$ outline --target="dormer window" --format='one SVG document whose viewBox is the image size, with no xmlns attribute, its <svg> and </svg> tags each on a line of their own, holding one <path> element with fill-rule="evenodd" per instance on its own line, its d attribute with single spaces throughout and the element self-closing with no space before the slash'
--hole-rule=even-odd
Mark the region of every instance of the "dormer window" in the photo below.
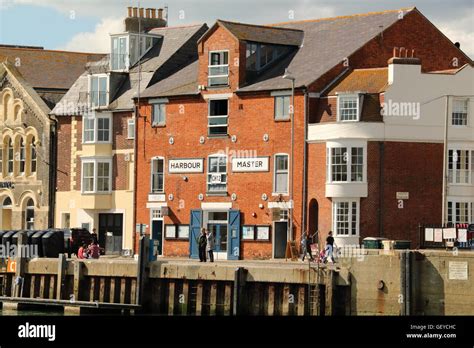
<svg viewBox="0 0 474 348">
<path fill-rule="evenodd" d="M 229 73 L 228 58 L 228 51 L 211 51 L 209 54 L 208 79 L 209 86 L 217 86 L 228 85 L 229 81 L 228 77 Z"/>
<path fill-rule="evenodd" d="M 339 122 L 343 122 L 358 121 L 360 120 L 360 94 L 341 94 L 337 96 L 337 117 Z"/>
<path fill-rule="evenodd" d="M 89 100 L 91 107 L 104 107 L 108 105 L 108 76 L 105 74 L 98 75 L 90 75 L 89 94 Z"/>
<path fill-rule="evenodd" d="M 122 34 L 112 35 L 111 40 L 111 48 L 110 67 L 112 71 L 128 71 L 129 67 L 132 66 L 145 54 L 159 41 L 160 36 L 149 34 L 140 34 L 140 44 L 139 41 L 139 35 L 135 33 L 126 33 Z"/>
<path fill-rule="evenodd" d="M 278 45 L 262 44 L 258 43 L 248 42 L 246 46 L 246 69 L 250 71 L 254 71 L 256 72 L 261 70 L 274 61 L 280 57 L 288 52 L 290 48 L 286 46 Z"/>
</svg>

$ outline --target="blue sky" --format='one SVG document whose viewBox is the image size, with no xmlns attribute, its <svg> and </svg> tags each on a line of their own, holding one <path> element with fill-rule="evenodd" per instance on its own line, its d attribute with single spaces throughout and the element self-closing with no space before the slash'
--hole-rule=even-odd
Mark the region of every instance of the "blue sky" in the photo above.
<svg viewBox="0 0 474 348">
<path fill-rule="evenodd" d="M 453 0 L 449 1 L 433 0 L 406 1 L 382 0 L 375 1 L 363 0 L 196 0 L 169 0 L 169 20 L 171 26 L 205 22 L 211 24 L 218 18 L 258 24 L 286 21 L 319 18 L 415 6 L 453 41 L 460 41 L 462 49 L 474 58 L 474 2 L 470 0 Z M 108 33 L 120 31 L 127 6 L 137 6 L 138 0 L 0 0 L 0 43 L 7 44 L 30 45 L 42 46 L 48 49 L 61 49 L 91 52 L 106 52 L 108 48 Z M 151 0 L 141 0 L 141 7 L 164 7 L 166 2 Z"/>
</svg>

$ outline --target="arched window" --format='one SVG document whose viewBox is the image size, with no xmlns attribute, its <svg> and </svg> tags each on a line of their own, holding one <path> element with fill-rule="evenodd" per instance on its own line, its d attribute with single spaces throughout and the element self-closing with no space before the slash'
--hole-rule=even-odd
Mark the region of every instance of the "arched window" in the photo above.
<svg viewBox="0 0 474 348">
<path fill-rule="evenodd" d="M 3 176 L 3 143 L 0 143 L 0 176 Z"/>
<path fill-rule="evenodd" d="M 19 165 L 20 163 L 19 170 L 20 174 L 22 174 L 25 172 L 26 158 L 26 153 L 25 142 L 23 138 L 20 138 L 19 147 Z"/>
<path fill-rule="evenodd" d="M 2 206 L 4 208 L 11 208 L 12 206 L 12 201 L 10 197 L 6 197 L 3 201 Z"/>
<path fill-rule="evenodd" d="M 32 230 L 34 227 L 34 203 L 32 199 L 28 199 L 26 206 L 25 219 L 25 228 L 29 230 Z"/>
<path fill-rule="evenodd" d="M 32 137 L 30 147 L 30 151 L 31 151 L 30 155 L 31 161 L 31 174 L 36 173 L 37 163 L 37 155 L 35 141 L 35 137 Z"/>
<path fill-rule="evenodd" d="M 8 160 L 7 167 L 7 172 L 10 176 L 11 175 L 13 174 L 14 166 L 14 149 L 13 144 L 11 138 L 8 140 L 7 151 L 6 150 L 8 157 L 7 162 Z"/>
</svg>

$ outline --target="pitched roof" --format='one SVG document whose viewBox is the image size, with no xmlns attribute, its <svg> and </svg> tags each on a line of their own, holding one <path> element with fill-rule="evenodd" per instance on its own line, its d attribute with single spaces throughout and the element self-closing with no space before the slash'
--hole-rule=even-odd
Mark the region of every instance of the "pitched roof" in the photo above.
<svg viewBox="0 0 474 348">
<path fill-rule="evenodd" d="M 188 26 L 156 28 L 148 32 L 161 36 L 160 41 L 149 50 L 141 60 L 140 74 L 138 63 L 131 67 L 128 74 L 118 73 L 123 77 L 123 81 L 119 86 L 115 94 L 110 96 L 109 110 L 128 110 L 133 109 L 134 105 L 133 98 L 137 96 L 139 75 L 141 74 L 140 87 L 141 93 L 151 84 L 159 80 L 165 79 L 187 64 L 197 59 L 197 53 L 196 42 L 208 28 L 205 24 Z M 88 77 L 89 72 L 94 73 L 108 69 L 109 58 L 106 59 L 96 64 L 91 64 L 87 67 L 88 71 L 84 72 L 76 81 L 67 94 L 61 99 L 61 104 L 69 105 L 68 110 L 64 110 L 59 107 L 55 108 L 52 113 L 58 115 L 68 115 L 80 113 L 80 104 L 87 101 L 84 96 L 88 90 Z"/>
<path fill-rule="evenodd" d="M 309 85 L 358 49 L 381 32 L 389 27 L 399 19 L 399 12 L 403 11 L 404 15 L 415 8 L 410 8 L 364 14 L 295 22 L 280 23 L 274 25 L 283 28 L 299 29 L 304 31 L 304 38 L 303 45 L 294 56 L 268 70 L 249 85 L 243 87 L 238 91 L 253 91 L 277 89 L 287 89 L 289 82 L 281 78 L 286 67 L 295 78 L 295 87 L 301 87 Z"/>
<path fill-rule="evenodd" d="M 221 20 L 217 20 L 216 25 L 221 25 L 233 34 L 238 40 L 272 44 L 276 44 L 294 46 L 301 46 L 303 39 L 303 30 L 288 28 L 283 28 L 268 26 L 248 24 Z M 203 37 L 206 37 L 206 33 Z"/>
<path fill-rule="evenodd" d="M 335 93 L 360 91 L 370 93 L 379 93 L 384 91 L 388 81 L 388 68 L 383 68 L 357 69 L 353 70 L 344 76 L 332 86 L 328 90 L 324 95 L 335 95 Z"/>
<path fill-rule="evenodd" d="M 82 73 L 87 62 L 101 59 L 105 55 L 99 54 L 46 50 L 39 48 L 25 48 L 0 46 L 0 61 L 6 60 L 10 63 L 14 65 L 23 77 L 33 88 L 50 89 L 62 89 L 66 90 L 70 88 L 76 80 Z"/>
</svg>

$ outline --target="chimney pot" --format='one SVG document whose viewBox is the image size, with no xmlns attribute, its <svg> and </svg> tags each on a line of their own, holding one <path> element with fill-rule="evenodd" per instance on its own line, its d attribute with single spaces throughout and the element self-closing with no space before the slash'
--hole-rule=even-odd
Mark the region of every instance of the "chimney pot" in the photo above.
<svg viewBox="0 0 474 348">
<path fill-rule="evenodd" d="M 134 7 L 132 8 L 133 12 L 133 17 L 137 17 L 138 15 L 138 8 L 136 7 Z"/>
<path fill-rule="evenodd" d="M 132 7 L 127 7 L 128 11 L 128 17 L 132 17 Z"/>
<path fill-rule="evenodd" d="M 140 18 L 144 18 L 144 9 L 143 8 L 139 8 L 139 14 Z"/>
<path fill-rule="evenodd" d="M 150 11 L 151 17 L 149 17 L 155 19 L 156 17 L 156 9 L 152 8 L 150 8 Z"/>
<path fill-rule="evenodd" d="M 151 18 L 151 10 L 152 9 L 148 8 L 146 10 L 146 18 Z"/>
<path fill-rule="evenodd" d="M 160 8 L 156 11 L 158 11 L 158 17 L 159 19 L 163 19 L 163 10 L 164 9 Z"/>
</svg>

